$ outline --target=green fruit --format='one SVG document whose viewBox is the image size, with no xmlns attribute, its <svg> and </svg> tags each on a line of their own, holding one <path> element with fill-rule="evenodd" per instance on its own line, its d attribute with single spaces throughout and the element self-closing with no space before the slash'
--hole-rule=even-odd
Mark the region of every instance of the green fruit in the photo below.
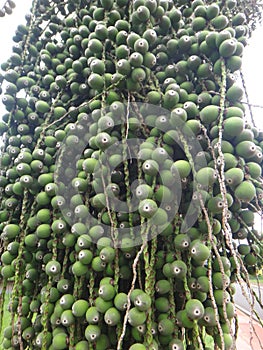
<svg viewBox="0 0 263 350">
<path fill-rule="evenodd" d="M 116 292 L 115 288 L 110 284 L 104 284 L 100 286 L 98 293 L 101 298 L 105 301 L 109 301 L 114 299 Z"/>
<path fill-rule="evenodd" d="M 215 326 L 217 325 L 216 318 L 215 310 L 211 307 L 206 307 L 205 310 L 204 314 L 203 319 L 204 320 L 206 325 L 211 326 Z"/>
<path fill-rule="evenodd" d="M 223 304 L 228 304 L 230 301 L 230 296 L 228 292 L 226 291 L 220 290 L 222 289 L 218 289 L 214 291 L 214 294 L 215 300 L 218 306 L 223 306 Z"/>
<path fill-rule="evenodd" d="M 150 296 L 143 292 L 142 292 L 136 296 L 133 303 L 138 310 L 143 311 L 147 311 L 151 306 L 151 300 Z"/>
<path fill-rule="evenodd" d="M 90 264 L 93 258 L 93 255 L 91 251 L 87 249 L 84 249 L 80 250 L 78 254 L 78 258 L 81 263 L 82 264 L 86 265 Z"/>
<path fill-rule="evenodd" d="M 142 216 L 146 218 L 150 218 L 153 217 L 156 212 L 158 208 L 156 202 L 150 199 L 145 199 L 141 201 L 139 205 L 139 212 Z"/>
<path fill-rule="evenodd" d="M 6 265 L 1 268 L 1 274 L 4 279 L 8 279 L 14 276 L 15 272 L 15 270 L 13 266 L 11 265 Z"/>
<path fill-rule="evenodd" d="M 173 277 L 180 280 L 185 278 L 186 276 L 187 271 L 187 267 L 185 263 L 183 261 L 179 260 L 174 260 L 170 265 L 171 273 Z"/>
<path fill-rule="evenodd" d="M 237 40 L 236 40 L 233 38 L 229 39 L 227 39 L 222 42 L 219 47 L 219 52 L 221 56 L 225 58 L 228 57 L 232 56 L 235 52 L 237 48 Z"/>
<path fill-rule="evenodd" d="M 72 314 L 76 317 L 83 317 L 86 313 L 88 309 L 89 303 L 88 305 L 88 301 L 81 299 L 80 299 L 76 301 L 72 304 Z"/>
<path fill-rule="evenodd" d="M 89 342 L 93 342 L 97 340 L 101 334 L 101 330 L 99 326 L 90 324 L 90 325 L 87 326 L 85 330 L 85 337 L 88 341 Z"/>
<path fill-rule="evenodd" d="M 205 293 L 208 293 L 210 287 L 210 283 L 208 277 L 206 276 L 200 276 L 197 278 L 196 285 L 198 290 Z"/>
<path fill-rule="evenodd" d="M 227 184 L 229 184 L 232 188 L 232 186 L 235 187 L 242 183 L 242 182 L 244 179 L 244 172 L 239 168 L 231 168 L 225 172 L 225 177 Z"/>
<path fill-rule="evenodd" d="M 174 198 L 174 196 L 172 192 L 168 187 L 161 185 L 157 189 L 154 194 L 154 198 L 160 203 L 170 203 Z M 152 188 L 149 185 L 150 189 Z"/>
<path fill-rule="evenodd" d="M 100 257 L 94 257 L 92 261 L 92 266 L 91 264 L 92 269 L 96 272 L 100 272 L 104 271 L 105 267 L 106 267 L 106 263 L 101 260 Z"/>
<path fill-rule="evenodd" d="M 210 255 L 210 251 L 208 247 L 203 243 L 199 240 L 197 239 L 193 241 L 192 242 L 190 245 L 190 254 L 193 259 L 197 262 L 203 262 L 208 259 L 208 258 Z"/>
<path fill-rule="evenodd" d="M 193 31 L 197 32 L 203 30 L 206 26 L 206 19 L 202 17 L 198 16 L 200 17 L 195 17 L 192 22 L 192 27 Z"/>
<path fill-rule="evenodd" d="M 212 186 L 215 182 L 217 177 L 214 169 L 209 167 L 205 167 L 197 171 L 196 178 L 197 182 L 204 186 Z"/>
<path fill-rule="evenodd" d="M 176 235 L 175 239 L 174 240 L 175 249 L 177 249 L 181 251 L 186 250 L 189 248 L 190 244 L 191 241 L 189 236 L 186 234 L 181 234 L 183 233 Z"/>
<path fill-rule="evenodd" d="M 50 111 L 50 107 L 48 103 L 47 102 L 42 100 L 38 100 L 35 105 L 36 111 L 40 113 L 46 113 Z"/>
<path fill-rule="evenodd" d="M 51 232 L 51 228 L 49 224 L 42 224 L 37 227 L 36 233 L 39 239 L 40 238 L 46 238 L 50 237 Z"/>
<path fill-rule="evenodd" d="M 119 311 L 114 307 L 112 307 L 108 309 L 104 315 L 104 320 L 107 325 L 111 326 L 115 326 L 119 323 L 121 319 L 121 315 Z"/>
<path fill-rule="evenodd" d="M 55 350 L 62 350 L 67 349 L 68 345 L 68 337 L 66 333 L 57 333 L 53 338 L 52 342 L 52 346 L 53 346 Z"/>
<path fill-rule="evenodd" d="M 87 341 L 83 340 L 81 342 L 80 340 L 77 344 L 76 342 L 75 349 L 76 350 L 85 350 L 89 347 L 89 343 Z"/>
<path fill-rule="evenodd" d="M 103 314 L 111 307 L 113 306 L 112 300 L 106 301 L 101 298 L 102 297 L 97 297 L 95 301 L 95 304 L 96 308 L 98 311 L 99 312 Z"/>
<path fill-rule="evenodd" d="M 227 288 L 229 286 L 230 282 L 230 280 L 228 276 L 224 274 L 224 275 L 220 272 L 214 272 L 212 276 L 212 281 L 215 288 L 220 289 Z"/>
<path fill-rule="evenodd" d="M 141 184 L 143 185 L 139 185 L 136 189 L 135 194 L 138 199 L 143 200 L 148 198 L 152 198 L 153 196 L 153 191 L 152 187 L 146 184 Z"/>
<path fill-rule="evenodd" d="M 131 67 L 130 62 L 126 59 L 120 59 L 117 63 L 116 65 L 117 71 L 119 74 L 124 75 L 129 75 L 131 71 Z"/>
<path fill-rule="evenodd" d="M 182 341 L 178 339 L 174 339 L 170 341 L 169 344 L 169 350 L 184 350 L 184 345 Z"/>
<path fill-rule="evenodd" d="M 88 267 L 86 264 L 83 264 L 79 261 L 77 261 L 73 263 L 72 268 L 72 272 L 74 275 L 79 277 L 85 275 L 88 271 L 89 268 Z"/>
<path fill-rule="evenodd" d="M 119 311 L 123 311 L 127 309 L 128 297 L 126 293 L 121 292 L 121 293 L 116 294 L 115 298 L 114 299 L 114 305 Z"/>
<path fill-rule="evenodd" d="M 89 324 L 96 324 L 98 323 L 100 319 L 100 315 L 99 312 L 96 307 L 95 307 L 92 306 L 87 309 L 85 314 L 86 320 Z"/>
<path fill-rule="evenodd" d="M 224 208 L 224 201 L 219 197 L 211 197 L 208 201 L 208 202 L 207 206 L 209 211 L 214 214 L 217 214 L 222 213 L 222 212 Z"/>
<path fill-rule="evenodd" d="M 100 252 L 100 256 L 101 260 L 107 263 L 108 263 L 114 260 L 116 251 L 115 250 L 114 248 L 110 247 L 104 247 Z"/>
<path fill-rule="evenodd" d="M 171 286 L 169 281 L 165 280 L 160 280 L 156 282 L 155 287 L 156 292 L 161 295 L 166 294 L 170 291 Z"/>
<path fill-rule="evenodd" d="M 172 334 L 174 331 L 174 323 L 170 320 L 166 318 L 162 320 L 158 323 L 158 330 L 160 334 L 164 336 L 168 336 Z"/>
<path fill-rule="evenodd" d="M 257 263 L 257 259 L 258 259 L 256 255 L 252 253 L 248 253 L 250 254 L 246 254 L 244 258 L 244 262 L 246 266 L 255 266 Z"/>
<path fill-rule="evenodd" d="M 171 110 L 171 109 L 175 108 L 179 101 L 179 97 L 180 99 L 178 92 L 174 90 L 170 90 L 166 91 L 163 97 L 163 107 Z"/>
<path fill-rule="evenodd" d="M 157 91 L 149 91 L 146 96 L 146 98 L 150 104 L 158 105 L 160 103 L 161 99 L 162 98 L 160 93 Z"/>
<path fill-rule="evenodd" d="M 259 164 L 254 162 L 247 162 L 246 165 L 248 172 L 251 176 L 252 178 L 257 179 L 261 176 L 262 170 Z"/>
<path fill-rule="evenodd" d="M 104 87 L 105 82 L 103 77 L 100 75 L 96 73 L 93 73 L 89 76 L 88 81 L 88 85 L 93 89 L 100 91 L 102 91 L 102 90 Z"/>
<path fill-rule="evenodd" d="M 61 324 L 66 327 L 68 327 L 72 325 L 73 323 L 74 325 L 75 320 L 74 316 L 71 310 L 64 310 L 61 315 L 60 320 L 61 320 Z"/>
<path fill-rule="evenodd" d="M 197 299 L 191 299 L 186 302 L 185 308 L 187 315 L 190 319 L 195 320 L 201 319 L 204 315 L 204 307 L 202 303 Z"/>
<path fill-rule="evenodd" d="M 218 4 L 214 3 L 213 3 L 209 5 L 208 6 L 206 10 L 206 15 L 209 20 L 210 20 L 218 16 L 220 12 L 220 8 Z"/>
<path fill-rule="evenodd" d="M 95 38 L 94 38 L 90 40 L 88 44 L 88 47 L 91 52 L 94 53 L 100 54 L 103 50 L 103 45 L 101 41 Z"/>
<path fill-rule="evenodd" d="M 60 274 L 61 270 L 61 266 L 59 262 L 55 260 L 51 260 L 53 261 L 49 261 L 46 265 L 45 270 L 48 276 L 53 277 L 54 277 Z"/>
<path fill-rule="evenodd" d="M 233 339 L 232 335 L 227 333 L 223 333 L 223 336 L 224 348 L 227 350 L 231 349 L 233 345 Z M 215 340 L 216 344 L 221 348 L 222 348 L 222 340 L 220 336 L 218 335 L 216 335 Z"/>
<path fill-rule="evenodd" d="M 139 38 L 141 39 L 137 39 L 134 43 L 134 50 L 144 55 L 149 50 L 149 45 L 147 40 L 143 38 Z"/>
<path fill-rule="evenodd" d="M 244 125 L 244 120 L 238 117 L 230 117 L 224 121 L 224 133 L 226 134 L 227 138 L 231 139 L 233 137 L 239 136 L 242 132 L 244 129 L 245 123 Z"/>
<path fill-rule="evenodd" d="M 146 347 L 142 344 L 137 343 L 133 344 L 133 345 L 129 347 L 129 350 L 146 350 Z"/>
<path fill-rule="evenodd" d="M 228 23 L 228 18 L 224 15 L 219 15 L 212 19 L 210 23 L 211 23 L 214 28 L 218 30 L 221 30 L 227 27 Z"/>
<path fill-rule="evenodd" d="M 235 194 L 236 198 L 243 202 L 247 203 L 251 202 L 256 195 L 256 189 L 252 182 L 248 181 L 243 181 L 242 183 L 238 185 L 235 189 Z"/>
<path fill-rule="evenodd" d="M 250 249 L 250 245 L 244 244 L 239 244 L 238 248 L 238 252 L 242 255 L 246 255 L 246 254 L 250 253 L 251 247 Z"/>
<path fill-rule="evenodd" d="M 189 176 L 191 171 L 191 167 L 188 161 L 182 160 L 178 160 L 174 162 L 171 168 L 171 172 L 176 174 L 177 176 L 177 171 L 182 179 L 187 177 Z"/>
<path fill-rule="evenodd" d="M 201 121 L 205 124 L 210 124 L 214 122 L 218 119 L 220 110 L 218 106 L 212 105 L 208 105 L 203 108 L 200 113 L 200 117 Z"/>
<path fill-rule="evenodd" d="M 251 141 L 241 141 L 241 142 L 237 144 L 235 148 L 237 155 L 242 157 L 246 160 L 247 160 L 253 157 L 256 153 L 257 149 L 255 143 Z"/>
<path fill-rule="evenodd" d="M 137 327 L 140 325 L 144 324 L 146 320 L 146 314 L 144 311 L 140 311 L 135 307 L 133 308 L 131 308 L 128 313 L 128 320 L 129 324 L 133 327 Z"/>
<path fill-rule="evenodd" d="M 2 233 L 1 235 L 2 237 L 7 239 L 8 240 L 12 240 L 17 237 L 18 237 L 19 233 L 20 233 L 20 229 L 19 225 L 13 224 L 7 224 L 4 228 Z"/>
<path fill-rule="evenodd" d="M 158 163 L 154 160 L 150 159 L 145 161 L 142 166 L 142 169 L 145 174 L 150 175 L 152 176 L 157 175 L 158 171 L 159 171 L 159 167 Z"/>
<path fill-rule="evenodd" d="M 232 103 L 235 103 L 241 100 L 241 99 L 243 95 L 243 89 L 236 84 L 234 84 L 229 88 L 228 89 L 226 94 L 226 98 Z"/>
<path fill-rule="evenodd" d="M 176 317 L 178 324 L 186 328 L 191 329 L 194 327 L 194 321 L 189 318 L 187 314 L 186 310 L 179 310 L 181 311 L 177 312 Z"/>
</svg>

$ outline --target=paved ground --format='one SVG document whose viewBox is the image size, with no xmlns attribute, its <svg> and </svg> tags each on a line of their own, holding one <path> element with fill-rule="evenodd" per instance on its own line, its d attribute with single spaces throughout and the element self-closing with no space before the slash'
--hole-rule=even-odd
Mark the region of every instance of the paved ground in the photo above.
<svg viewBox="0 0 263 350">
<path fill-rule="evenodd" d="M 249 317 L 244 313 L 239 310 L 238 311 L 239 329 L 236 347 L 237 349 L 238 350 L 259 350 L 263 349 L 263 328 L 260 324 L 255 321 L 253 321 L 253 325 L 256 333 L 257 333 L 257 337 L 254 333 L 252 340 L 251 337 L 249 321 Z"/>
<path fill-rule="evenodd" d="M 246 310 L 249 314 L 250 310 L 250 307 L 248 302 L 244 296 L 243 296 L 241 288 L 238 283 L 237 285 L 236 283 L 236 292 L 234 295 L 234 300 L 237 306 L 240 307 L 241 310 Z M 257 285 L 251 284 L 251 285 L 262 304 L 263 304 L 263 284 L 260 289 L 261 290 L 259 290 Z M 255 301 L 254 309 L 256 310 L 259 316 L 263 321 L 263 309 L 258 302 Z M 243 287 L 245 291 L 248 291 L 244 283 Z M 251 298 L 250 293 L 249 296 L 249 298 L 252 302 Z"/>
</svg>

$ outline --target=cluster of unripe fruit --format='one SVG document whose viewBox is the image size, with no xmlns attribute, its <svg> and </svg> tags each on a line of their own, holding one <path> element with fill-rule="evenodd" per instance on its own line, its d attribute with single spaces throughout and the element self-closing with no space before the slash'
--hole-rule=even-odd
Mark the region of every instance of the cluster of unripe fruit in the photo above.
<svg viewBox="0 0 263 350">
<path fill-rule="evenodd" d="M 4 17 L 7 13 L 7 15 L 11 15 L 13 12 L 13 10 L 16 6 L 15 2 L 12 0 L 9 0 L 5 1 L 1 9 L 0 10 L 0 17 Z"/>
<path fill-rule="evenodd" d="M 248 121 L 242 100 L 243 91 L 236 81 L 242 62 L 242 54 L 253 24 L 259 15 L 259 9 L 248 1 L 131 0 L 54 1 L 45 0 L 33 3 L 31 15 L 27 16 L 27 25 L 19 25 L 15 35 L 12 55 L 2 66 L 1 85 L 4 80 L 2 99 L 7 111 L 0 124 L 4 142 L 1 153 L 0 188 L 1 192 L 0 227 L 4 249 L 1 255 L 1 273 L 4 291 L 8 280 L 14 284 L 9 309 L 12 314 L 12 324 L 4 330 L 3 349 L 94 350 L 158 350 L 205 349 L 206 334 L 213 336 L 215 347 L 226 350 L 235 347 L 233 328 L 236 316 L 233 301 L 236 282 L 248 281 L 248 273 L 255 274 L 262 263 L 262 235 L 254 226 L 255 214 L 260 212 L 263 203 L 262 168 L 263 133 Z M 3 309 L 4 292 L 0 304 Z"/>
</svg>

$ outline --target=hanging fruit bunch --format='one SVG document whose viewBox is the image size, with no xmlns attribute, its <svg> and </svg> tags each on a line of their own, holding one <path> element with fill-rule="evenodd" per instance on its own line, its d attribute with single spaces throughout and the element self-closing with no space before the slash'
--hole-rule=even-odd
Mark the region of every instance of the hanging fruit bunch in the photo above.
<svg viewBox="0 0 263 350">
<path fill-rule="evenodd" d="M 2 291 L 0 299 L 1 320 L 5 307 L 4 300 L 8 282 L 13 283 L 8 309 L 11 314 L 11 324 L 4 329 L 3 349 L 96 350 L 129 350 L 234 349 L 238 326 L 234 302 L 235 286 L 238 282 L 253 311 L 256 295 L 250 287 L 249 274 L 255 275 L 262 264 L 262 234 L 255 225 L 255 216 L 261 213 L 263 201 L 262 168 L 263 133 L 258 131 L 244 104 L 244 92 L 237 79 L 241 69 L 243 51 L 251 32 L 261 17 L 261 8 L 256 1 L 148 0 L 34 0 L 25 25 L 17 25 L 12 55 L 1 67 L 2 101 L 6 109 L 0 124 L 2 138 L 0 186 L 1 190 L 0 222 Z M 252 291 L 247 295 L 244 284 Z M 209 336 L 213 343 L 207 344 Z"/>
<path fill-rule="evenodd" d="M 12 0 L 9 0 L 5 1 L 5 2 L 3 6 L 0 10 L 0 17 L 4 17 L 6 14 L 9 15 L 13 13 L 13 10 L 16 6 L 15 2 Z"/>
</svg>

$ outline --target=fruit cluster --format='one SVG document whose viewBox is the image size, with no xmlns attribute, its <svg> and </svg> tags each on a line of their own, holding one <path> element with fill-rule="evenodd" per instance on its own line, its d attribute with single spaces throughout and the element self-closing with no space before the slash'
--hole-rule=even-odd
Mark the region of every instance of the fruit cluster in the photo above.
<svg viewBox="0 0 263 350">
<path fill-rule="evenodd" d="M 0 10 L 0 17 L 4 17 L 7 14 L 8 15 L 12 14 L 13 10 L 16 6 L 15 2 L 12 0 L 9 0 L 5 1 L 5 2 L 3 6 Z"/>
<path fill-rule="evenodd" d="M 249 36 L 261 14 L 256 2 L 232 0 L 214 2 L 201 0 L 66 0 L 34 0 L 26 25 L 18 25 L 11 57 L 1 66 L 2 101 L 7 111 L 0 124 L 2 138 L 0 186 L 1 203 L 0 212 L 2 293 L 0 299 L 0 311 L 3 316 L 4 296 L 9 280 L 13 286 L 9 306 L 12 317 L 12 324 L 4 329 L 3 349 L 94 350 L 157 350 L 206 349 L 207 334 L 213 336 L 215 349 L 235 349 L 237 322 L 233 299 L 236 283 L 249 285 L 249 274 L 255 274 L 262 265 L 262 235 L 255 226 L 255 216 L 262 211 L 263 202 L 262 162 L 263 136 L 250 119 L 243 102 L 243 91 L 237 80 L 241 68 L 243 51 Z M 251 309 L 255 298 L 252 293 Z"/>
</svg>

